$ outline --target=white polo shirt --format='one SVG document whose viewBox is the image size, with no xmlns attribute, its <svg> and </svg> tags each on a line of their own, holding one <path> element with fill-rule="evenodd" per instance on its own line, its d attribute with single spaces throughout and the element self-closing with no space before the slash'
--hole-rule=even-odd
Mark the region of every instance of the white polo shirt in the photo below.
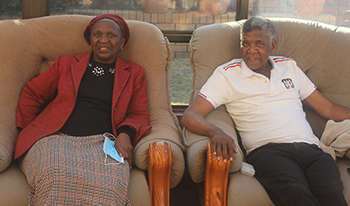
<svg viewBox="0 0 350 206">
<path fill-rule="evenodd" d="M 216 108 L 224 103 L 227 110 L 233 119 L 237 129 L 241 135 L 243 144 L 248 153 L 255 149 L 268 143 L 283 143 L 302 142 L 319 145 L 319 139 L 314 135 L 310 126 L 305 117 L 301 101 L 310 95 L 316 88 L 315 86 L 296 64 L 294 60 L 289 58 L 276 56 L 271 56 L 269 59 L 273 67 L 271 71 L 270 79 L 261 74 L 256 73 L 249 68 L 242 59 L 234 59 L 218 67 L 207 81 L 198 94 L 206 99 Z"/>
</svg>

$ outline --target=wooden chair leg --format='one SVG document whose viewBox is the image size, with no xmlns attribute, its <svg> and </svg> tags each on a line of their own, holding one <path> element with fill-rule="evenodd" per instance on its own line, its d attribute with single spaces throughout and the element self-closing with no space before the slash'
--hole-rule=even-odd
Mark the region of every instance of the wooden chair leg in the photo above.
<svg viewBox="0 0 350 206">
<path fill-rule="evenodd" d="M 217 160 L 217 156 L 213 155 L 212 149 L 212 145 L 208 142 L 207 157 L 206 169 L 205 178 L 205 186 L 204 190 L 205 200 L 205 206 L 227 206 L 227 194 L 228 174 L 230 165 L 230 161 L 227 161 L 225 164 L 222 159 Z"/>
<path fill-rule="evenodd" d="M 150 194 L 151 202 L 151 206 L 170 206 L 170 176 L 172 159 L 171 154 L 171 148 L 169 143 L 163 142 L 154 142 L 149 144 L 149 162 L 148 166 L 149 182 Z"/>
</svg>

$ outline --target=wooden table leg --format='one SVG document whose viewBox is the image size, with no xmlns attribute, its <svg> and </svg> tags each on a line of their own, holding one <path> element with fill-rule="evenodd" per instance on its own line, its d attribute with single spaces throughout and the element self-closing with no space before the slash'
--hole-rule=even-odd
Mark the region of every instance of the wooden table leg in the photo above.
<svg viewBox="0 0 350 206">
<path fill-rule="evenodd" d="M 149 180 L 150 195 L 151 201 L 151 206 L 170 206 L 170 176 L 172 159 L 171 154 L 171 148 L 169 143 L 163 142 L 157 142 L 149 143 L 149 162 L 148 166 Z"/>
<path fill-rule="evenodd" d="M 206 169 L 205 178 L 205 187 L 204 191 L 205 199 L 205 206 L 227 206 L 227 194 L 228 174 L 230 165 L 230 161 L 225 162 L 224 164 L 222 156 L 220 160 L 217 160 L 217 156 L 214 155 L 212 151 L 212 145 L 208 142 L 207 157 Z"/>
</svg>

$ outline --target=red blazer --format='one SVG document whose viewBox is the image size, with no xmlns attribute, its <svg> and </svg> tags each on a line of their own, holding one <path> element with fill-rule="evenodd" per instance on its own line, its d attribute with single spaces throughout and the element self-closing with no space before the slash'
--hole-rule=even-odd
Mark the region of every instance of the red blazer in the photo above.
<svg viewBox="0 0 350 206">
<path fill-rule="evenodd" d="M 14 146 L 15 158 L 22 156 L 35 142 L 41 138 L 52 134 L 60 130 L 63 126 L 75 107 L 79 86 L 86 69 L 92 53 L 91 51 L 76 56 L 68 55 L 58 56 L 54 64 L 45 72 L 26 84 L 22 92 L 17 108 L 17 127 L 23 129 L 17 138 Z M 134 145 L 142 137 L 148 134 L 151 130 L 148 108 L 148 100 L 146 86 L 146 79 L 144 69 L 140 66 L 132 62 L 123 60 L 117 57 L 114 84 L 112 103 L 112 122 L 114 135 L 117 136 L 116 131 L 123 126 L 130 126 L 135 132 L 135 137 L 132 143 Z"/>
</svg>

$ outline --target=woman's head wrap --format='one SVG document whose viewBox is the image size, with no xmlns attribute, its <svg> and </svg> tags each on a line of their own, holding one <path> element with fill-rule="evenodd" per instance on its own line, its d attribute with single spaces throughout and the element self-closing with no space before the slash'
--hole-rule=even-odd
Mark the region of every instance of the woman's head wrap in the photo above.
<svg viewBox="0 0 350 206">
<path fill-rule="evenodd" d="M 89 45 L 91 44 L 90 39 L 91 31 L 94 25 L 98 20 L 105 19 L 110 19 L 117 23 L 119 26 L 122 32 L 125 39 L 125 43 L 124 46 L 126 45 L 130 37 L 130 33 L 129 28 L 127 24 L 123 18 L 116 14 L 102 14 L 93 18 L 90 22 L 86 28 L 84 32 L 84 37 L 87 42 Z"/>
</svg>

